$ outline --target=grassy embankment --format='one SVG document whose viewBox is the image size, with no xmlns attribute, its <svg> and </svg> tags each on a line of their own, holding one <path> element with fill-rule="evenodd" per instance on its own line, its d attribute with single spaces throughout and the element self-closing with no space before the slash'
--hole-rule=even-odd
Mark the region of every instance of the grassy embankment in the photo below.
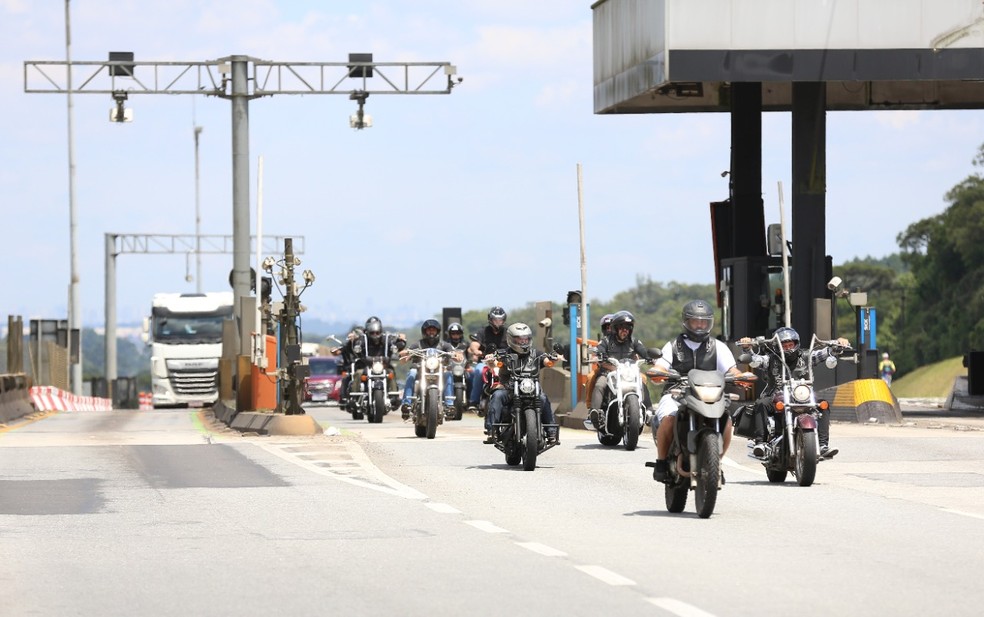
<svg viewBox="0 0 984 617">
<path fill-rule="evenodd" d="M 903 398 L 944 398 L 948 397 L 952 389 L 955 377 L 967 374 L 967 369 L 962 365 L 963 359 L 961 355 L 941 362 L 921 367 L 894 381 L 891 388 L 896 397 Z"/>
</svg>

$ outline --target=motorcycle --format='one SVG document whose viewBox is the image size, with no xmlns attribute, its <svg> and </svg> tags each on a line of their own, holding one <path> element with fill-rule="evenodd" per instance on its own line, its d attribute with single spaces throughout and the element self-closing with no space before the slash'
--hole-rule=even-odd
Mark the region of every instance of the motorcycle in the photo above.
<svg viewBox="0 0 984 617">
<path fill-rule="evenodd" d="M 599 442 L 606 446 L 614 446 L 623 441 L 626 450 L 632 451 L 637 447 L 639 437 L 646 423 L 642 404 L 644 384 L 641 366 L 647 361 L 627 359 L 617 360 L 602 358 L 597 361 L 607 364 L 610 369 L 605 375 L 607 386 L 602 403 L 603 414 L 596 428 L 589 418 L 584 421 L 585 428 L 596 431 Z"/>
<path fill-rule="evenodd" d="M 497 376 L 499 367 L 506 365 L 512 376 L 512 398 L 507 421 L 493 425 L 493 445 L 505 455 L 506 464 L 512 466 L 522 464 L 525 471 L 535 470 L 538 455 L 558 444 L 547 442 L 545 429 L 559 430 L 559 424 L 541 424 L 541 391 L 538 361 L 532 354 L 521 360 L 518 355 L 499 351 L 494 356 L 488 357 L 487 364 L 495 367 Z M 547 360 L 547 366 L 552 365 L 552 360 Z"/>
<path fill-rule="evenodd" d="M 448 403 L 450 414 L 449 420 L 461 420 L 464 412 L 468 405 L 467 375 L 470 369 L 467 365 L 467 360 L 463 351 L 460 356 L 450 358 L 451 377 L 453 398 Z"/>
<path fill-rule="evenodd" d="M 817 398 L 814 388 L 814 374 L 812 357 L 824 348 L 830 350 L 824 364 L 832 370 L 838 363 L 838 356 L 854 352 L 852 348 L 838 344 L 836 340 L 820 340 L 814 333 L 809 350 L 807 376 L 797 378 L 783 359 L 782 344 L 776 336 L 770 339 L 758 337 L 752 347 L 753 354 L 761 356 L 769 353 L 772 362 L 778 362 L 783 369 L 772 398 L 774 413 L 765 419 L 766 447 L 766 460 L 762 461 L 769 481 L 773 483 L 783 483 L 790 471 L 800 486 L 808 487 L 814 482 L 818 463 L 823 460 L 819 453 L 818 426 L 819 416 L 830 408 L 828 402 Z M 754 426 L 748 419 L 754 417 L 755 407 L 753 403 L 741 407 L 735 412 L 737 435 L 751 437 L 743 427 Z M 750 365 L 754 368 L 760 365 L 753 357 Z"/>
<path fill-rule="evenodd" d="M 414 386 L 414 393 L 411 400 L 411 416 L 417 437 L 435 438 L 438 425 L 443 423 L 446 414 L 450 417 L 451 413 L 444 411 L 443 400 L 445 364 L 454 354 L 434 348 L 425 349 L 409 349 L 405 351 L 408 356 L 420 358 L 417 376 Z"/>
<path fill-rule="evenodd" d="M 369 423 L 381 423 L 384 415 L 388 414 L 391 409 L 399 405 L 400 391 L 389 391 L 389 383 L 395 383 L 395 376 L 392 366 L 391 356 L 374 356 L 363 359 L 364 367 L 359 380 L 358 389 L 353 388 L 349 396 L 349 410 L 352 414 L 354 419 L 361 419 L 364 415 Z M 385 334 L 385 349 L 390 350 L 391 354 L 395 352 L 395 344 L 390 342 L 395 339 L 395 335 Z"/>
<path fill-rule="evenodd" d="M 713 512 L 718 492 L 725 485 L 721 468 L 721 458 L 723 454 L 723 432 L 726 426 L 729 405 L 738 395 L 725 394 L 725 384 L 737 381 L 752 381 L 756 376 L 744 373 L 741 377 L 710 371 L 694 369 L 683 375 L 674 370 L 651 369 L 647 374 L 666 383 L 666 391 L 680 404 L 669 454 L 669 475 L 665 485 L 665 501 L 667 510 L 673 514 L 684 511 L 690 490 L 695 492 L 696 512 L 700 518 L 709 518 Z M 646 467 L 655 467 L 655 462 L 647 462 Z"/>
</svg>

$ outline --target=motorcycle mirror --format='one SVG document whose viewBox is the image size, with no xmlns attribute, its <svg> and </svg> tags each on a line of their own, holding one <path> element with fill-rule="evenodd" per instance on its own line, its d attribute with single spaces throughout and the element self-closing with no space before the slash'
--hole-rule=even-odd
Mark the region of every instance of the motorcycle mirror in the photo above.
<svg viewBox="0 0 984 617">
<path fill-rule="evenodd" d="M 837 366 L 838 362 L 837 358 L 833 355 L 829 355 L 825 361 L 825 366 L 829 369 L 833 369 Z"/>
</svg>

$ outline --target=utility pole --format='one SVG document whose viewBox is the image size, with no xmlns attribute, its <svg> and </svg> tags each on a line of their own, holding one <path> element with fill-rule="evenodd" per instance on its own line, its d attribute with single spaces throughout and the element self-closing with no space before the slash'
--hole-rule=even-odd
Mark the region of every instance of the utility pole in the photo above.
<svg viewBox="0 0 984 617">
<path fill-rule="evenodd" d="M 108 61 L 24 61 L 24 93 L 98 94 L 111 96 L 117 108 L 110 116 L 113 121 L 125 122 L 131 117 L 124 104 L 130 96 L 141 94 L 180 94 L 213 96 L 230 100 L 232 124 L 233 264 L 231 276 L 234 295 L 234 310 L 242 330 L 241 299 L 250 295 L 250 234 L 248 104 L 251 99 L 275 95 L 344 95 L 358 103 L 358 112 L 349 118 L 350 127 L 360 129 L 371 127 L 371 119 L 362 111 L 369 94 L 390 95 L 448 94 L 464 79 L 457 76 L 456 67 L 448 62 L 374 62 L 371 54 L 349 54 L 349 62 L 285 62 L 261 60 L 244 55 L 233 55 L 218 59 L 194 62 L 136 62 L 131 52 L 110 52 Z M 64 80 L 63 68 L 69 77 L 74 66 L 84 74 L 78 86 Z M 250 333 L 240 330 L 240 341 L 247 341 Z M 73 300 L 73 314 L 79 301 L 76 296 Z"/>
</svg>

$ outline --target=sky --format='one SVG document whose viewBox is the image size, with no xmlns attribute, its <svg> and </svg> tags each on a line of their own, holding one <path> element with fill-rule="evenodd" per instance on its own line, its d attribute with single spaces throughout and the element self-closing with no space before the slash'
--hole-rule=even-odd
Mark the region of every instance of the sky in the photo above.
<svg viewBox="0 0 984 617">
<path fill-rule="evenodd" d="M 375 126 L 356 132 L 347 123 L 356 106 L 346 95 L 270 96 L 249 102 L 251 234 L 256 230 L 257 160 L 263 156 L 263 235 L 291 236 L 303 248 L 301 269 L 312 269 L 317 279 L 301 298 L 309 316 L 328 321 L 362 321 L 372 313 L 395 325 L 412 324 L 450 306 L 476 311 L 562 298 L 582 286 L 577 171 L 581 165 L 587 296 L 602 302 L 635 285 L 639 275 L 663 282 L 712 283 L 714 278 L 708 203 L 727 198 L 730 139 L 728 114 L 594 115 L 592 97 L 592 14 L 588 0 L 417 0 L 413 2 L 329 0 L 73 0 L 70 6 L 73 61 L 105 61 L 109 51 L 133 51 L 137 61 L 207 61 L 238 54 L 283 62 L 344 62 L 350 52 L 372 52 L 376 62 L 451 62 L 465 80 L 449 95 L 369 97 L 366 108 Z M 108 95 L 76 94 L 73 98 L 78 273 L 83 326 L 102 328 L 105 316 L 105 234 L 195 234 L 196 215 L 194 126 L 201 126 L 199 153 L 201 234 L 232 234 L 231 112 L 229 100 L 200 96 L 132 95 L 133 123 L 110 123 Z M 4 229 L 0 255 L 9 266 L 0 301 L 0 315 L 66 319 L 71 271 L 67 101 L 63 94 L 24 93 L 24 60 L 65 60 L 65 4 L 55 0 L 0 0 L 0 207 Z M 984 111 L 828 112 L 827 117 L 827 249 L 836 263 L 897 252 L 896 236 L 911 223 L 944 211 L 946 191 L 975 171 L 971 163 L 984 137 Z M 118 323 L 140 323 L 156 293 L 197 291 L 195 255 L 123 255 L 116 258 Z M 763 119 L 763 193 L 767 223 L 779 222 L 779 182 L 785 187 L 786 221 L 790 223 L 790 114 L 766 113 Z M 202 255 L 202 290 L 227 291 L 232 255 Z"/>
</svg>

